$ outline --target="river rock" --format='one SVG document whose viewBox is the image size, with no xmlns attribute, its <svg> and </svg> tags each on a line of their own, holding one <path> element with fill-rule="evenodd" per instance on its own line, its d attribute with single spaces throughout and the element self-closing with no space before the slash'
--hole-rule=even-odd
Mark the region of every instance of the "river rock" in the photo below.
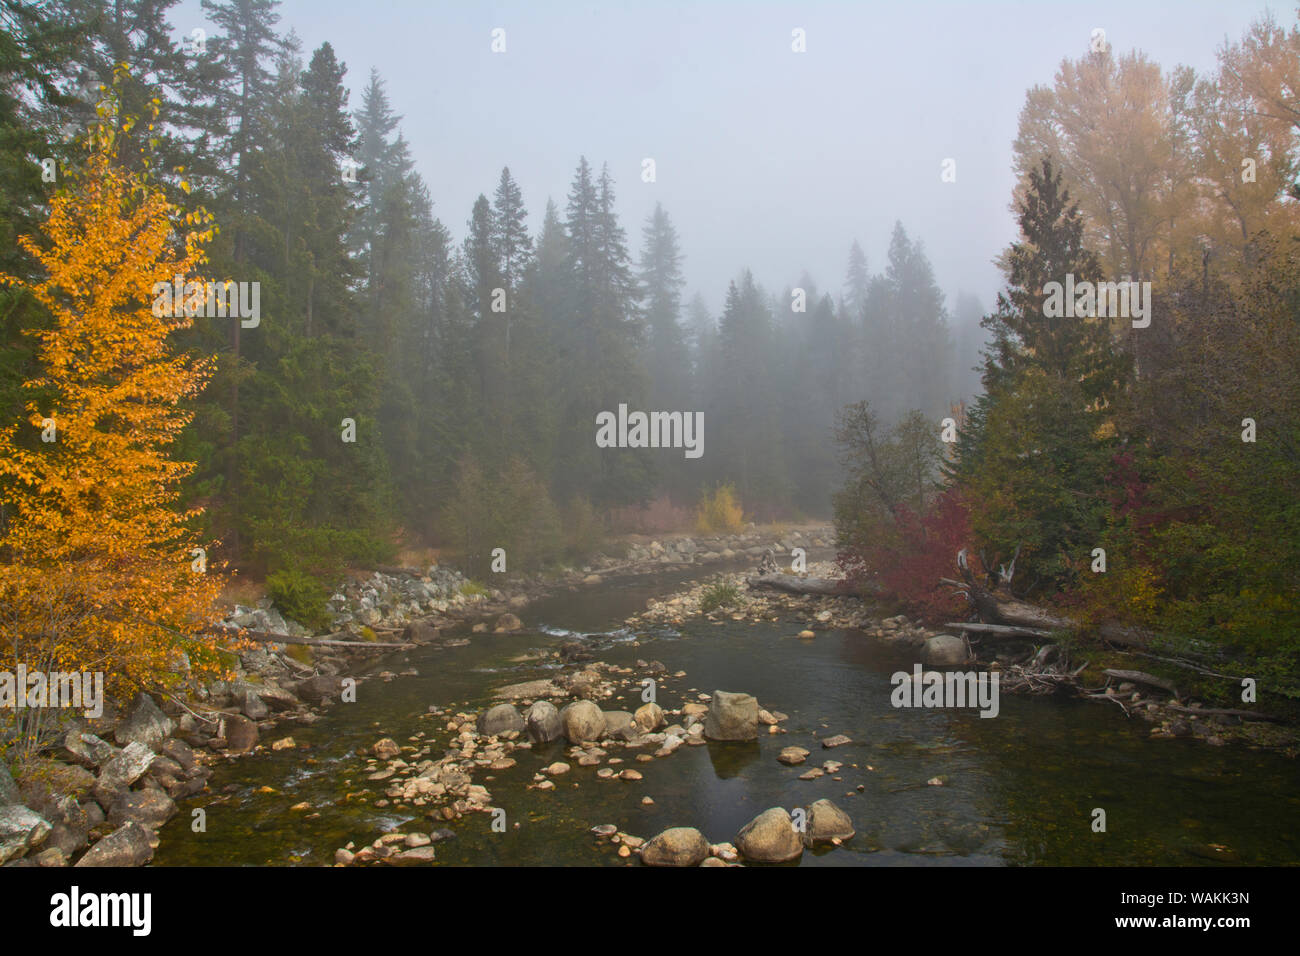
<svg viewBox="0 0 1300 956">
<path fill-rule="evenodd" d="M 151 750 L 141 743 L 133 742 L 125 747 L 121 752 L 104 764 L 100 771 L 95 790 L 97 798 L 103 793 L 111 793 L 129 786 L 137 780 L 148 770 L 156 756 Z"/>
<path fill-rule="evenodd" d="M 641 730 L 648 733 L 656 730 L 665 723 L 665 718 L 662 708 L 656 702 L 649 702 L 638 708 L 634 715 L 634 719 Z"/>
<path fill-rule="evenodd" d="M 565 692 L 549 679 L 539 679 L 508 685 L 498 689 L 494 692 L 493 697 L 508 700 L 535 699 L 560 696 Z"/>
<path fill-rule="evenodd" d="M 21 856 L 29 850 L 41 844 L 51 831 L 51 825 L 47 820 L 27 807 L 16 803 L 0 808 L 0 864 Z"/>
<path fill-rule="evenodd" d="M 639 729 L 631 713 L 624 711 L 601 711 L 605 721 L 605 727 L 604 736 L 625 740 L 637 735 Z"/>
<path fill-rule="evenodd" d="M 503 703 L 494 706 L 479 714 L 476 724 L 476 728 L 480 734 L 489 735 L 499 735 L 511 732 L 522 732 L 525 728 L 525 721 L 514 706 L 508 703 Z"/>
<path fill-rule="evenodd" d="M 508 612 L 501 615 L 497 620 L 495 628 L 496 632 L 501 633 L 506 633 L 518 631 L 523 628 L 523 624 L 520 618 L 513 613 Z"/>
<path fill-rule="evenodd" d="M 923 663 L 929 666 L 946 667 L 962 666 L 967 663 L 968 657 L 965 641 L 951 635 L 941 634 L 930 638 L 926 641 L 923 650 Z"/>
<path fill-rule="evenodd" d="M 758 737 L 758 702 L 751 694 L 715 690 L 704 723 L 704 736 L 714 740 L 752 740 Z"/>
<path fill-rule="evenodd" d="M 803 853 L 803 843 L 800 835 L 794 827 L 789 813 L 783 808 L 773 807 L 760 814 L 740 831 L 733 843 L 747 860 L 758 862 L 784 862 L 798 858 Z"/>
<path fill-rule="evenodd" d="M 120 744 L 140 743 L 155 752 L 175 729 L 175 723 L 160 710 L 149 695 L 142 693 L 137 693 L 128 716 L 115 730 L 115 739 Z"/>
<path fill-rule="evenodd" d="M 565 706 L 560 713 L 565 735 L 571 743 L 581 743 L 587 741 L 598 741 L 604 736 L 605 726 L 605 717 L 599 707 L 590 701 L 580 700 Z"/>
<path fill-rule="evenodd" d="M 156 839 L 151 830 L 134 822 L 129 822 L 93 845 L 76 863 L 75 867 L 109 867 L 138 866 L 148 862 L 153 856 Z"/>
<path fill-rule="evenodd" d="M 342 681 L 338 676 L 317 675 L 298 683 L 294 687 L 294 691 L 300 699 L 313 703 L 319 703 L 328 698 L 335 698 L 341 695 L 342 687 Z"/>
<path fill-rule="evenodd" d="M 665 830 L 646 843 L 641 852 L 641 862 L 651 866 L 682 867 L 692 867 L 697 866 L 709 857 L 709 843 L 697 828 L 677 827 Z"/>
<path fill-rule="evenodd" d="M 132 822 L 157 830 L 178 811 L 174 801 L 161 791 L 155 790 L 143 789 L 120 793 L 113 802 L 108 815 L 108 821 L 117 826 Z"/>
<path fill-rule="evenodd" d="M 65 734 L 64 748 L 74 761 L 88 768 L 98 768 L 122 751 L 118 748 L 103 740 L 98 735 L 74 729 Z"/>
<path fill-rule="evenodd" d="M 258 693 L 250 691 L 245 693 L 241 707 L 242 713 L 251 720 L 256 721 L 268 719 L 271 709 Z"/>
<path fill-rule="evenodd" d="M 221 715 L 218 735 L 227 741 L 227 750 L 232 753 L 245 753 L 252 750 L 257 744 L 259 737 L 259 733 L 257 724 L 243 715 L 226 713 Z"/>
<path fill-rule="evenodd" d="M 527 712 L 526 719 L 526 727 L 531 738 L 538 743 L 548 743 L 559 739 L 565 732 L 564 724 L 561 720 L 559 712 L 553 704 L 548 701 L 541 700 L 534 703 Z"/>
<path fill-rule="evenodd" d="M 819 799 L 809 806 L 807 812 L 806 827 L 803 837 L 804 844 L 811 847 L 817 844 L 827 843 L 837 840 L 846 840 L 854 836 L 855 832 L 850 816 L 828 799 Z"/>
<path fill-rule="evenodd" d="M 795 746 L 791 746 L 782 749 L 778 755 L 778 760 L 783 763 L 791 766 L 802 764 L 808 757 L 810 752 L 804 748 Z"/>
<path fill-rule="evenodd" d="M 173 738 L 165 742 L 161 749 L 161 753 L 176 762 L 187 773 L 192 773 L 198 765 L 198 760 L 192 748 L 183 741 Z"/>
<path fill-rule="evenodd" d="M 420 644 L 428 644 L 437 643 L 442 636 L 439 629 L 425 621 L 413 621 L 406 626 L 403 632 L 402 637 L 405 642 Z"/>
<path fill-rule="evenodd" d="M 399 746 L 392 738 L 382 738 L 371 747 L 371 752 L 374 757 L 380 760 L 390 760 L 398 756 L 401 751 Z"/>
</svg>

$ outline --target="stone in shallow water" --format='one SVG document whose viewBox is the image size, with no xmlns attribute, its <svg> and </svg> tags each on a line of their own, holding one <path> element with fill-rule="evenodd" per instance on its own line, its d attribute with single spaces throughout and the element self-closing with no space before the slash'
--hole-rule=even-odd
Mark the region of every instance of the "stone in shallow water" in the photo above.
<svg viewBox="0 0 1300 956">
<path fill-rule="evenodd" d="M 795 829 L 789 813 L 783 808 L 773 807 L 760 814 L 740 831 L 734 842 L 740 853 L 748 860 L 759 862 L 783 862 L 798 858 L 803 852 L 802 836 Z"/>
<path fill-rule="evenodd" d="M 852 742 L 851 738 L 843 734 L 839 734 L 823 739 L 822 744 L 823 748 L 829 749 L 848 744 Z"/>
<path fill-rule="evenodd" d="M 709 856 L 709 843 L 696 828 L 678 827 L 665 830 L 650 840 L 642 849 L 641 858 L 643 863 L 653 866 L 686 867 L 697 866 Z"/>
<path fill-rule="evenodd" d="M 828 799 L 821 799 L 814 802 L 808 809 L 806 827 L 803 836 L 804 843 L 808 846 L 824 843 L 841 842 L 854 836 L 855 832 L 850 817 Z"/>
<path fill-rule="evenodd" d="M 782 749 L 777 758 L 782 763 L 793 766 L 803 763 L 809 755 L 809 751 L 801 747 L 791 746 Z"/>
</svg>

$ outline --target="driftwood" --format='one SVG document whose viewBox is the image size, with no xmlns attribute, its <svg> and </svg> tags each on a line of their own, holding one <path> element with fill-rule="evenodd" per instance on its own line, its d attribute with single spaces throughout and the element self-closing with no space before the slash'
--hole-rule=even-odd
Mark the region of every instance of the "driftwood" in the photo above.
<svg viewBox="0 0 1300 956">
<path fill-rule="evenodd" d="M 963 622 L 948 622 L 943 626 L 986 636 L 992 639 L 1010 639 L 1045 638 L 1050 636 L 1051 631 L 1044 629 L 995 624 Z"/>
<path fill-rule="evenodd" d="M 774 590 L 797 594 L 844 596 L 852 596 L 853 593 L 842 579 L 811 577 L 783 574 L 768 574 L 747 578 L 747 587 L 757 590 Z"/>
<path fill-rule="evenodd" d="M 1165 706 L 1165 709 L 1195 715 L 1211 715 L 1234 716 L 1244 720 L 1272 722 L 1281 722 L 1283 718 L 1250 710 L 1226 708 L 1190 708 L 1171 704 Z"/>
<path fill-rule="evenodd" d="M 1176 698 L 1180 696 L 1176 687 L 1171 681 L 1141 671 L 1117 669 L 1105 669 L 1102 673 L 1111 678 L 1119 680 L 1140 683 L 1166 690 Z"/>
<path fill-rule="evenodd" d="M 408 648 L 417 646 L 411 643 L 377 642 L 335 639 L 340 635 L 348 635 L 348 631 L 336 632 L 321 638 L 303 638 L 277 632 L 245 630 L 233 625 L 216 624 L 208 627 L 208 631 L 263 643 L 280 643 L 311 646 L 340 647 L 358 647 L 391 649 Z"/>
</svg>

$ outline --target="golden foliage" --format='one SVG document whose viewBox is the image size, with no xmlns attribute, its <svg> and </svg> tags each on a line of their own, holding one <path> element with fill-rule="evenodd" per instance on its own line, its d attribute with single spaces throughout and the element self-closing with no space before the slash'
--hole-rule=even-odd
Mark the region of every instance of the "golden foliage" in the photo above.
<svg viewBox="0 0 1300 956">
<path fill-rule="evenodd" d="M 702 494 L 696 515 L 696 531 L 701 534 L 736 533 L 743 529 L 743 512 L 736 495 L 734 485 L 729 482 L 717 487 L 712 494 L 706 491 Z"/>
<path fill-rule="evenodd" d="M 110 92 L 89 140 L 86 165 L 51 202 L 42 242 L 27 236 L 19 241 L 42 265 L 44 280 L 28 284 L 3 276 L 4 283 L 22 287 L 50 312 L 51 328 L 37 333 L 40 374 L 27 383 L 26 419 L 0 429 L 0 668 L 23 663 L 30 669 L 103 671 L 111 692 L 168 684 L 184 650 L 196 665 L 216 658 L 202 632 L 212 620 L 220 576 L 193 568 L 200 544 L 191 528 L 199 510 L 181 510 L 179 484 L 194 465 L 169 458 L 168 450 L 192 416 L 180 403 L 200 392 L 212 373 L 212 362 L 175 354 L 168 336 L 191 323 L 180 308 L 162 319 L 152 314 L 154 284 L 189 276 L 206 260 L 202 249 L 211 234 L 209 214 L 189 212 L 183 242 L 173 231 L 183 214 L 145 174 L 131 172 L 118 162 L 116 143 L 133 121 L 118 122 L 117 103 Z"/>
</svg>

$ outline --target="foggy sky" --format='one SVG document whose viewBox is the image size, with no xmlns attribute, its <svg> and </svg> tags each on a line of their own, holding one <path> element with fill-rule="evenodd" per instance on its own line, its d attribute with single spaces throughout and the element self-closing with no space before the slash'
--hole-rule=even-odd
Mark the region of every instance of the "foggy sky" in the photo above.
<svg viewBox="0 0 1300 956">
<path fill-rule="evenodd" d="M 1061 59 L 1085 53 L 1092 29 L 1102 26 L 1117 53 L 1141 48 L 1167 72 L 1179 62 L 1208 72 L 1224 39 L 1236 41 L 1267 3 L 1213 1 L 965 4 L 952 2 L 874 3 L 566 3 L 556 0 L 517 3 L 285 0 L 278 29 L 297 31 L 305 59 L 326 40 L 345 64 L 354 111 L 372 66 L 378 68 L 439 216 L 460 242 L 475 197 L 491 193 L 506 164 L 522 189 L 534 235 L 549 196 L 562 211 L 580 154 L 595 166 L 608 162 L 617 187 L 617 208 L 634 257 L 640 253 L 642 223 L 661 200 L 678 230 L 685 259 L 686 297 L 700 291 L 716 315 L 729 281 L 745 266 L 772 292 L 797 283 L 803 271 L 838 297 L 852 239 L 860 240 L 873 272 L 881 270 L 894 220 L 924 244 L 951 310 L 958 291 L 973 293 L 989 311 L 1004 282 L 991 260 L 1017 235 L 1010 204 L 1012 143 L 1027 88 L 1051 83 Z M 197 0 L 184 0 L 170 15 L 178 34 L 206 24 Z M 957 161 L 957 183 L 940 182 L 940 163 L 949 156 Z M 505 28 L 507 53 L 491 53 L 491 30 Z M 656 159 L 657 183 L 640 181 L 644 157 Z M 807 53 L 791 52 L 791 30 L 806 30 Z"/>
</svg>

